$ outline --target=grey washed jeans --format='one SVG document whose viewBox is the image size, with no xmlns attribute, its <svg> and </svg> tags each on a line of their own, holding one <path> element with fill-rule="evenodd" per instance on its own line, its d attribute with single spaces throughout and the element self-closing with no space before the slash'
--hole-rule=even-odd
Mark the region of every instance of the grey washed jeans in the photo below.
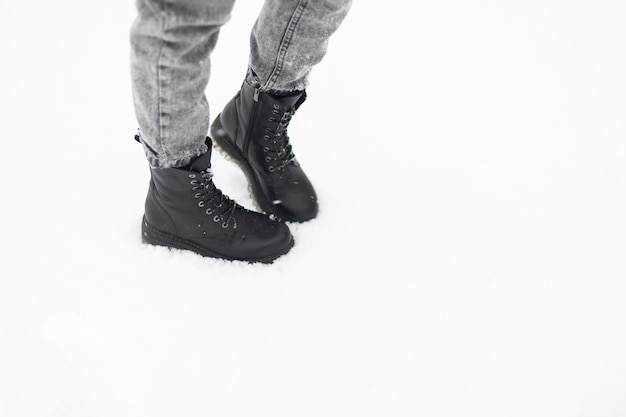
<svg viewBox="0 0 626 417">
<path fill-rule="evenodd" d="M 210 56 L 216 44 L 221 26 L 228 21 L 235 0 L 136 0 L 138 13 L 131 30 L 131 67 L 133 98 L 141 138 L 149 163 L 154 167 L 176 167 L 188 164 L 193 157 L 206 152 L 205 140 L 209 125 L 209 107 L 205 92 L 210 74 Z M 250 35 L 249 67 L 244 81 L 266 92 L 283 93 L 306 89 L 309 72 L 326 54 L 328 39 L 340 25 L 349 9 L 351 0 L 266 0 Z"/>
</svg>

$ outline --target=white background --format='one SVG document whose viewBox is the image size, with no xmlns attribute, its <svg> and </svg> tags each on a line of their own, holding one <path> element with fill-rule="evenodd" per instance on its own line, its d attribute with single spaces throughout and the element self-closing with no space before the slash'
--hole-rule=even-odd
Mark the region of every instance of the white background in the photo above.
<svg viewBox="0 0 626 417">
<path fill-rule="evenodd" d="M 0 82 L 0 417 L 330 416 L 624 417 L 626 412 L 626 5 L 622 0 L 526 0 L 358 1 L 331 42 L 327 58 L 312 73 L 308 99 L 289 128 L 296 154 L 316 186 L 322 206 L 318 220 L 291 227 L 297 244 L 289 254 L 269 266 L 205 259 L 189 253 L 141 245 L 139 230 L 149 172 L 141 149 L 132 139 L 136 127 L 130 90 L 128 32 L 135 13 L 131 2 L 48 1 L 0 3 L 2 54 Z M 238 89 L 245 73 L 249 32 L 260 2 L 240 0 L 213 56 L 213 76 L 207 92 L 214 116 Z M 252 207 L 243 173 L 216 153 L 213 158 L 217 185 L 242 204 Z"/>
</svg>

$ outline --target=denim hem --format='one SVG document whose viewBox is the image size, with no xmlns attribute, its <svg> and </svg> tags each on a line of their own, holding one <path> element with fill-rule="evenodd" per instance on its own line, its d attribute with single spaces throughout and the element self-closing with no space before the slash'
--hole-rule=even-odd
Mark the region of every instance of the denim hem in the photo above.
<svg viewBox="0 0 626 417">
<path fill-rule="evenodd" d="M 261 85 L 257 77 L 252 69 L 249 69 L 248 73 L 245 79 L 244 78 L 244 83 L 250 87 L 258 89 L 260 92 L 275 95 L 288 95 L 297 92 L 305 91 L 308 86 L 308 82 L 304 81 L 294 85 L 294 88 L 289 89 L 269 88 L 266 86 Z"/>
<path fill-rule="evenodd" d="M 156 168 L 178 168 L 183 167 L 188 165 L 199 156 L 205 154 L 208 150 L 207 145 L 203 145 L 190 155 L 181 156 L 160 157 L 156 156 L 150 152 L 146 150 L 146 156 L 149 163 L 151 167 Z"/>
</svg>

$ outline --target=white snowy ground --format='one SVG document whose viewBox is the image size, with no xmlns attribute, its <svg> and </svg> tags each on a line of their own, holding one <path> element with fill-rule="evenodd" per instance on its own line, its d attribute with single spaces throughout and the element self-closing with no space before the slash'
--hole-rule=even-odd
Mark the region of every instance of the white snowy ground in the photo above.
<svg viewBox="0 0 626 417">
<path fill-rule="evenodd" d="M 621 0 L 537 0 L 525 1 L 455 0 L 400 2 L 357 1 L 343 27 L 331 41 L 328 56 L 312 75 L 308 100 L 289 129 L 297 155 L 317 187 L 322 204 L 318 220 L 291 228 L 298 242 L 290 254 L 269 266 L 226 262 L 140 244 L 139 226 L 149 173 L 142 152 L 132 139 L 135 128 L 128 74 L 128 30 L 135 13 L 131 2 L 50 1 L 0 3 L 2 57 L 0 84 L 2 161 L 0 168 L 0 417 L 339 416 L 626 417 L 626 3 Z M 208 90 L 214 116 L 236 91 L 246 70 L 248 33 L 260 3 L 240 0 L 214 54 L 213 80 Z M 244 176 L 218 155 L 214 157 L 217 185 L 246 206 L 251 206 Z"/>
</svg>

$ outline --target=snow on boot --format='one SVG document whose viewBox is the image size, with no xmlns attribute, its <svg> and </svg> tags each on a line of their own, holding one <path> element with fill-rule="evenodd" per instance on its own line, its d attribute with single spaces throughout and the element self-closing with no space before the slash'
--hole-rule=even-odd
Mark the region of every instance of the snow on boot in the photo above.
<svg viewBox="0 0 626 417">
<path fill-rule="evenodd" d="M 317 196 L 313 187 L 294 155 L 287 132 L 288 123 L 293 115 L 306 98 L 306 93 L 301 91 L 286 95 L 275 95 L 262 92 L 244 83 L 240 91 L 227 105 L 211 126 L 211 136 L 215 143 L 242 168 L 251 186 L 253 196 L 261 210 L 274 214 L 286 221 L 303 222 L 316 217 L 318 210 Z"/>
<path fill-rule="evenodd" d="M 145 213 L 142 223 L 142 238 L 145 243 L 190 250 L 204 256 L 234 260 L 269 263 L 278 257 L 288 252 L 293 245 L 293 237 L 285 224 L 266 215 L 248 210 L 237 204 L 217 188 L 213 182 L 210 162 L 212 142 L 207 138 L 208 152 L 194 159 L 190 165 L 182 168 L 151 168 L 151 179 L 145 205 Z"/>
</svg>

